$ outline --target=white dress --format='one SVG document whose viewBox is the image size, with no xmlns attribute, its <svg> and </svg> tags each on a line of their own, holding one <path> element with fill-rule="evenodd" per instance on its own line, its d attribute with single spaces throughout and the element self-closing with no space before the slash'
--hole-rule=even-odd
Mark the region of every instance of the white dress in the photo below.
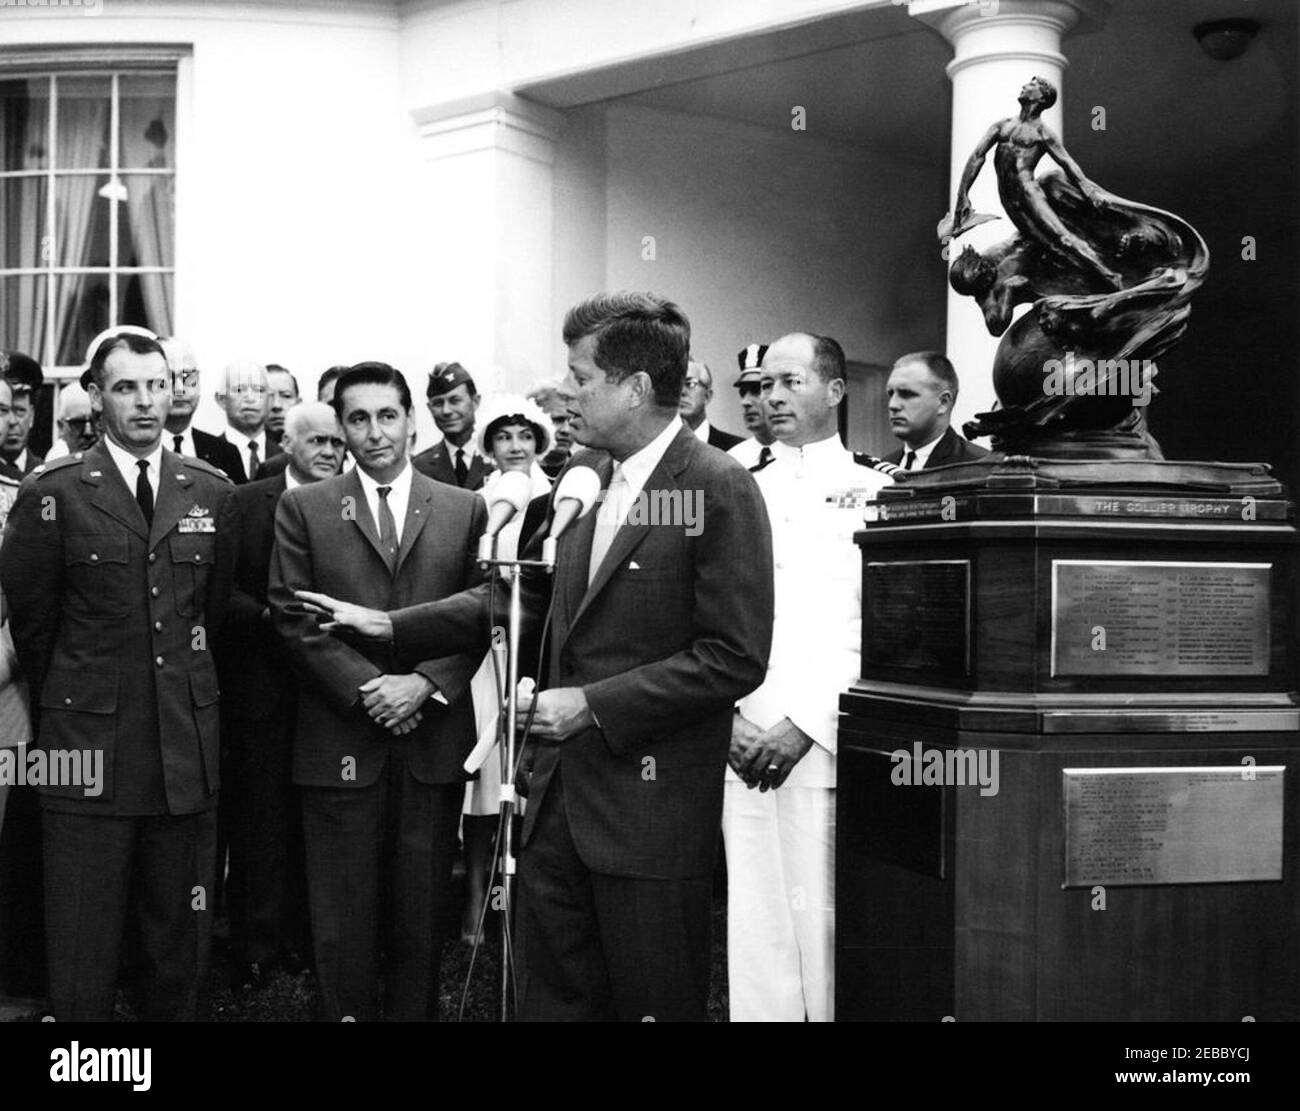
<svg viewBox="0 0 1300 1111">
<path fill-rule="evenodd" d="M 470 682 L 470 693 L 473 700 L 476 735 L 481 746 L 494 742 L 497 736 L 499 717 L 506 675 L 501 674 L 501 690 L 497 685 L 496 672 L 490 650 Z M 493 816 L 498 815 L 501 795 L 500 746 L 494 744 L 479 768 L 479 777 L 467 783 L 462 813 L 466 815 Z M 497 544 L 498 558 L 515 558 L 518 552 L 525 513 L 519 513 L 499 532 Z M 530 473 L 532 482 L 531 499 L 548 494 L 552 484 L 534 461 Z M 489 501 L 502 472 L 491 474 L 479 493 Z"/>
</svg>

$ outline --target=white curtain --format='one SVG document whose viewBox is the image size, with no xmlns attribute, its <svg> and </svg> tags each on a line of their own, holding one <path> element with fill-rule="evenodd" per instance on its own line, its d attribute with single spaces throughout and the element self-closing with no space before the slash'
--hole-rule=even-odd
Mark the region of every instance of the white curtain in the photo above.
<svg viewBox="0 0 1300 1111">
<path fill-rule="evenodd" d="M 93 242 L 92 228 L 98 189 L 105 180 L 99 174 L 58 177 L 56 186 L 55 231 L 57 252 L 56 265 L 63 267 L 82 267 L 90 265 Z M 91 168 L 99 165 L 109 109 L 108 101 L 97 98 L 60 98 L 58 106 L 58 140 L 60 168 Z M 63 275 L 56 280 L 54 314 L 60 361 L 80 362 L 83 352 L 67 349 L 68 340 L 78 333 L 77 320 L 84 294 L 95 275 Z"/>
<path fill-rule="evenodd" d="M 46 232 L 46 177 L 28 177 L 6 180 L 3 213 L 0 219 L 0 259 L 5 267 L 42 267 L 42 242 Z M 25 352 L 40 361 L 45 361 L 44 338 L 47 284 L 43 275 L 6 278 L 0 348 Z M 33 98 L 27 102 L 7 99 L 0 114 L 0 147 L 6 154 L 6 168 L 33 170 L 45 168 L 43 154 L 48 142 L 48 99 Z M 23 102 L 28 106 L 24 112 L 18 109 Z"/>
<path fill-rule="evenodd" d="M 156 98 L 128 97 L 124 95 L 121 101 L 120 129 L 122 146 L 122 165 L 127 172 L 128 207 L 137 263 L 142 266 L 173 266 L 173 175 L 129 175 L 129 170 L 135 168 L 166 168 L 172 165 L 168 152 L 172 139 L 166 123 L 172 120 L 172 100 L 170 96 Z M 140 281 L 150 328 L 162 336 L 172 332 L 172 298 L 170 276 L 161 274 L 140 274 Z"/>
</svg>

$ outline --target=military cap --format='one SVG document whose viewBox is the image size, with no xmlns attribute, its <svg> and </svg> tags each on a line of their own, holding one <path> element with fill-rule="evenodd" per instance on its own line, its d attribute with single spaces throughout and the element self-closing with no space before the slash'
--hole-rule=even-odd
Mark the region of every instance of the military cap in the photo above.
<svg viewBox="0 0 1300 1111">
<path fill-rule="evenodd" d="M 762 361 L 768 349 L 766 344 L 753 343 L 748 345 L 738 353 L 737 360 L 741 373 L 734 384 L 738 387 L 742 384 L 759 381 Z"/>
<path fill-rule="evenodd" d="M 39 389 L 43 382 L 43 374 L 39 363 L 28 355 L 18 352 L 0 352 L 0 373 L 15 391 L 33 391 Z"/>
<path fill-rule="evenodd" d="M 475 395 L 477 391 L 472 377 L 462 365 L 455 361 L 436 364 L 430 374 L 426 394 L 429 399 L 450 392 L 462 384 L 467 384 L 470 395 Z"/>
</svg>

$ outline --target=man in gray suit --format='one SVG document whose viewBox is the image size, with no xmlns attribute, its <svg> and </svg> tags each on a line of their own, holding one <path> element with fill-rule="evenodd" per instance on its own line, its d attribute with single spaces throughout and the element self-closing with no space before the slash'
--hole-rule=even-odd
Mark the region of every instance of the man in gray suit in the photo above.
<svg viewBox="0 0 1300 1111">
<path fill-rule="evenodd" d="M 520 1017 L 533 1020 L 703 1020 L 706 1016 L 711 885 L 734 704 L 759 684 L 765 672 L 773 620 L 772 553 L 767 515 L 753 478 L 738 462 L 702 443 L 677 414 L 689 351 L 690 325 L 677 305 L 649 294 L 623 293 L 593 297 L 565 317 L 576 440 L 587 448 L 570 465 L 595 468 L 605 492 L 600 509 L 582 519 L 561 537 L 555 574 L 548 675 L 536 697 L 535 736 L 539 739 L 519 860 L 519 930 L 522 955 Z M 335 628 L 390 638 L 401 656 L 487 645 L 488 590 L 484 588 L 388 615 L 315 594 L 304 599 L 332 617 Z M 545 612 L 547 579 L 530 582 L 526 605 L 534 622 Z"/>
<path fill-rule="evenodd" d="M 441 942 L 437 931 L 452 909 L 451 879 L 466 776 L 462 766 L 475 741 L 473 710 L 466 693 L 482 654 L 432 659 L 384 645 L 330 636 L 293 596 L 299 589 L 351 594 L 369 605 L 393 609 L 454 594 L 480 582 L 474 550 L 487 518 L 482 498 L 418 474 L 408 458 L 412 398 L 403 375 L 384 363 L 360 363 L 339 377 L 334 402 L 357 470 L 285 491 L 277 507 L 268 594 L 272 618 L 299 678 L 292 779 L 301 789 L 311 923 L 323 1018 L 365 1020 L 379 1017 L 380 954 L 385 955 L 385 1018 L 415 1022 L 434 1016 Z"/>
</svg>

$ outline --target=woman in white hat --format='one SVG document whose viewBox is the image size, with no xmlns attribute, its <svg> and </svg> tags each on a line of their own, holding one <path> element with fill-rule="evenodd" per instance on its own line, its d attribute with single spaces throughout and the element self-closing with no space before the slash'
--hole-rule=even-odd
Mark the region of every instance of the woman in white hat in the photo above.
<svg viewBox="0 0 1300 1111">
<path fill-rule="evenodd" d="M 532 485 L 529 504 L 524 512 L 516 515 L 497 536 L 497 559 L 513 559 L 545 520 L 552 485 L 537 463 L 554 441 L 553 425 L 542 409 L 534 402 L 514 394 L 484 398 L 478 413 L 479 448 L 485 458 L 494 461 L 496 468 L 479 493 L 491 504 L 496 485 L 506 473 L 521 472 L 529 475 Z M 499 749 L 494 746 L 480 765 L 478 778 L 467 784 L 463 818 L 463 829 L 468 891 L 461 933 L 464 941 L 473 941 L 491 873 L 491 852 L 497 829 L 501 789 Z M 497 734 L 502 692 L 490 653 L 470 683 L 480 744 L 491 743 Z M 536 637 L 523 640 L 519 662 L 519 677 L 536 677 L 538 644 Z"/>
</svg>

